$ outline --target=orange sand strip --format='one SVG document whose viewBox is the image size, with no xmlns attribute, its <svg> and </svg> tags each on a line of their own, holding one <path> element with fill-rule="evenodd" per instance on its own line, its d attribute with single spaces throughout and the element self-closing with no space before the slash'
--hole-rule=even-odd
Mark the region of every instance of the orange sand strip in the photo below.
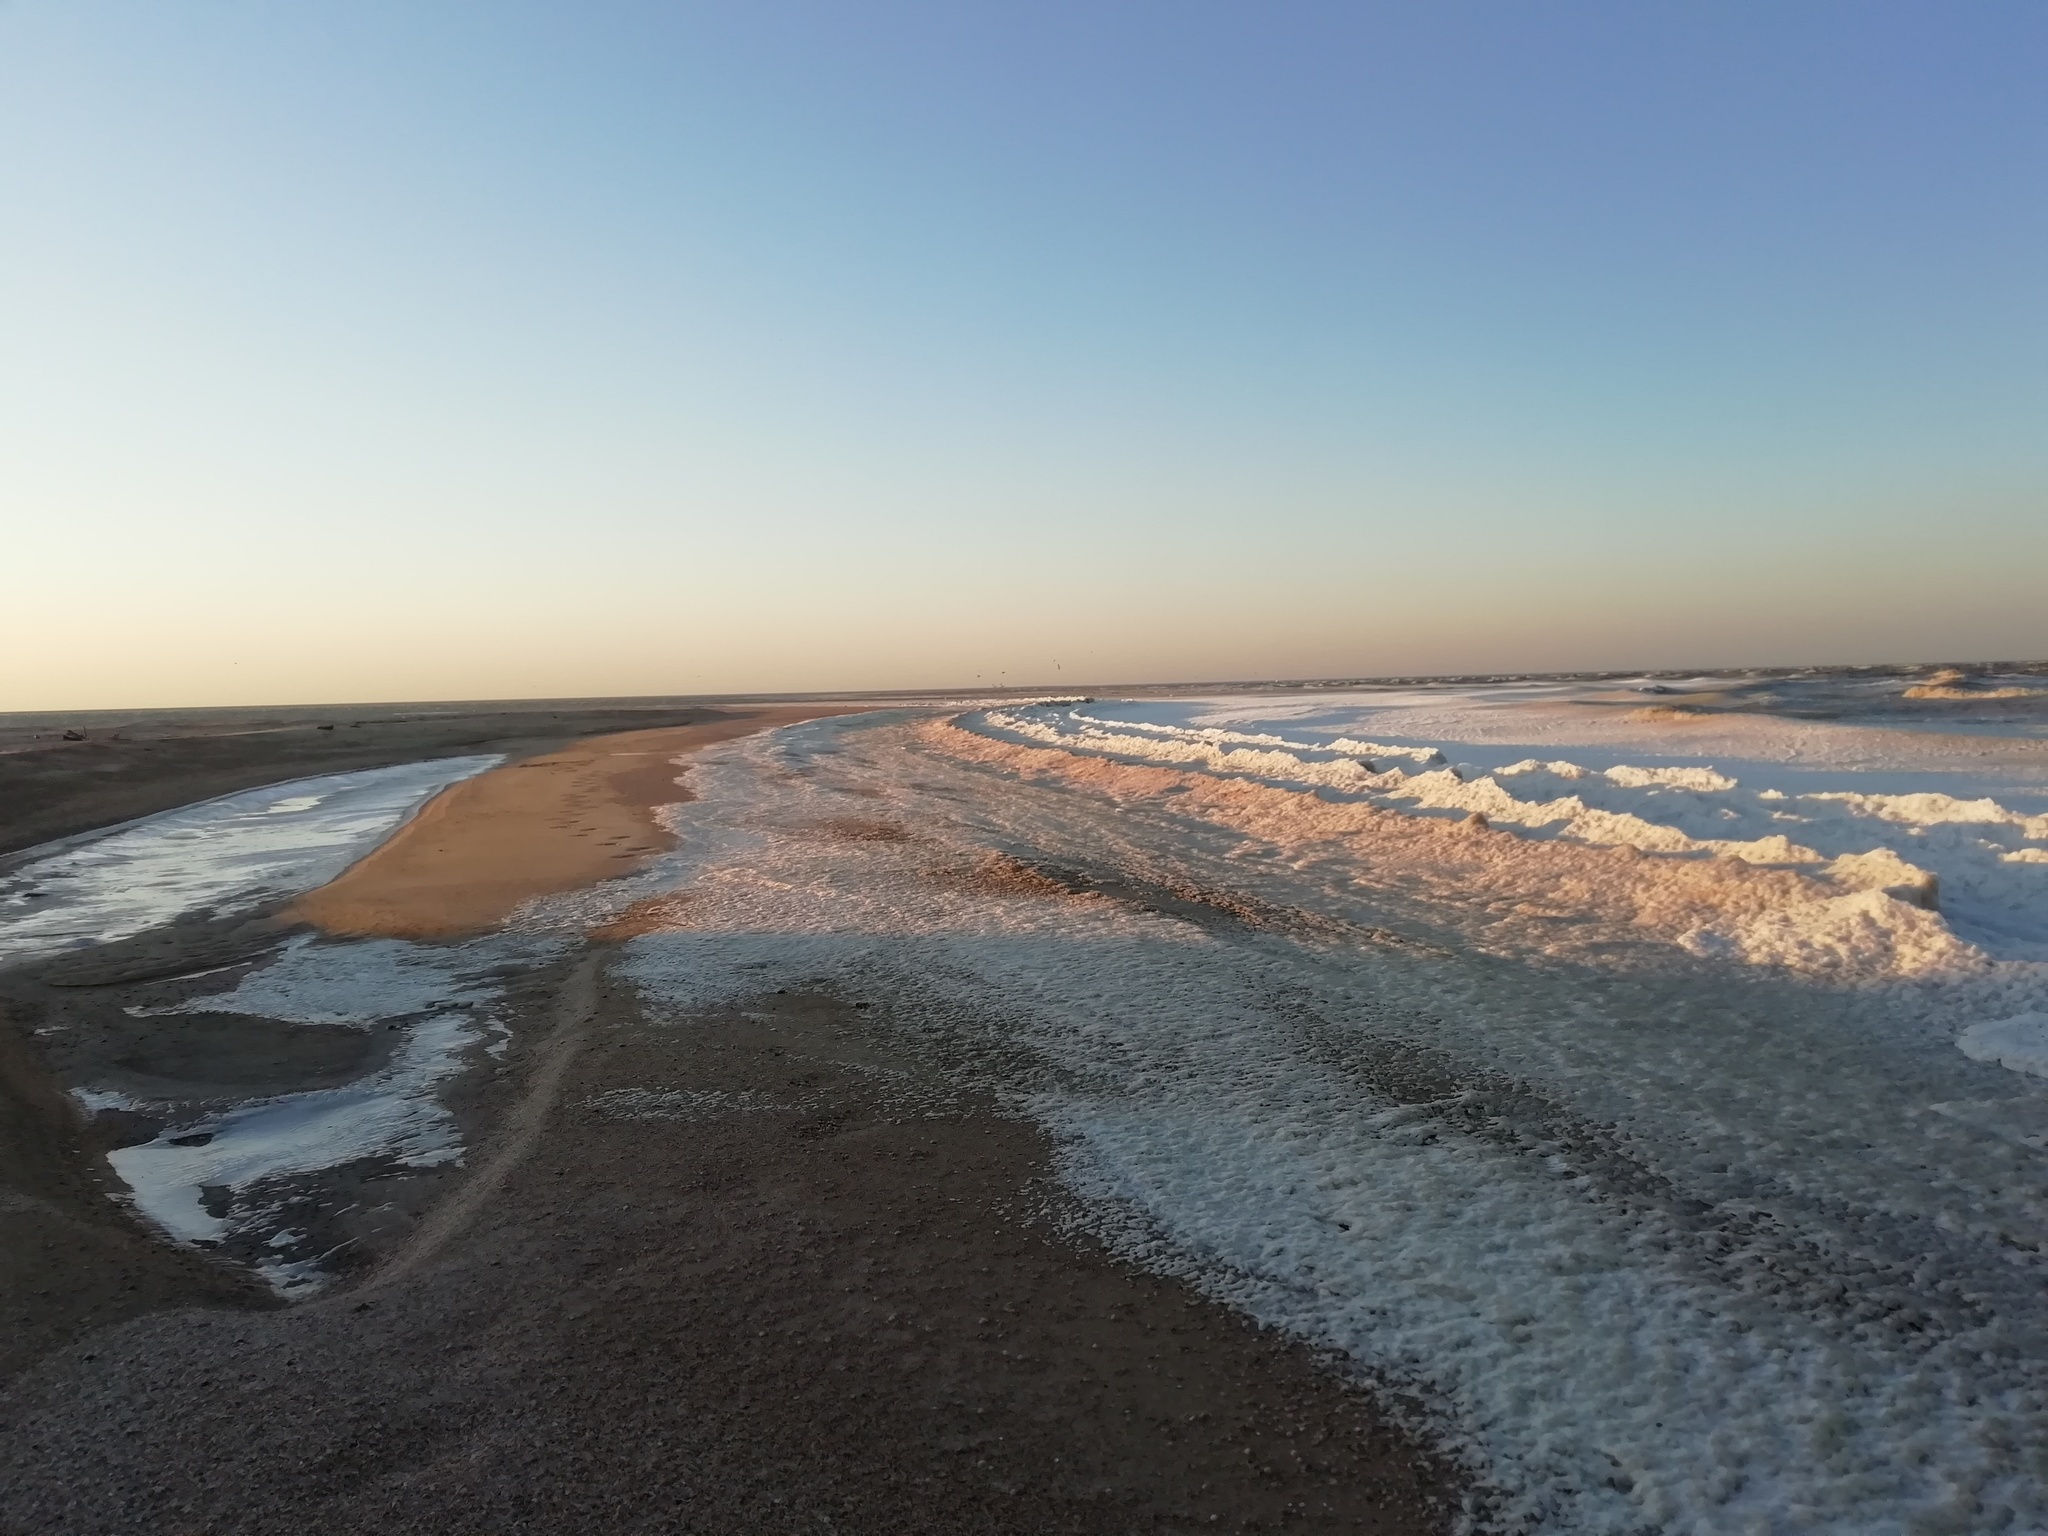
<svg viewBox="0 0 2048 1536">
<path fill-rule="evenodd" d="M 323 887 L 304 894 L 283 912 L 285 920 L 309 923 L 331 934 L 426 939 L 469 935 L 495 928 L 530 898 L 570 890 L 631 872 L 674 842 L 654 818 L 655 807 L 693 798 L 678 785 L 675 756 L 720 741 L 820 716 L 850 712 L 842 707 L 763 709 L 697 724 L 595 737 L 555 752 L 495 768 L 443 791 L 385 843 Z"/>
</svg>

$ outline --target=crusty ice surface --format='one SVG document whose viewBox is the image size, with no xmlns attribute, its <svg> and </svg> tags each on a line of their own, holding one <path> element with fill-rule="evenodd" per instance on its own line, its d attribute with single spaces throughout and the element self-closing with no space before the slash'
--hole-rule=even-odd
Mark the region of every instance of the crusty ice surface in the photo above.
<svg viewBox="0 0 2048 1536">
<path fill-rule="evenodd" d="M 1965 1029 L 1957 1042 L 1960 1049 L 1974 1060 L 1995 1062 L 2014 1070 L 2048 1078 L 2048 1012 L 2030 1012 L 2003 1019 L 1983 1021 Z"/>
<path fill-rule="evenodd" d="M 434 1097 L 433 1088 L 460 1067 L 465 1050 L 480 1038 L 481 1028 L 468 1014 L 439 1014 L 416 1024 L 385 1069 L 343 1087 L 264 1098 L 168 1128 L 150 1142 L 115 1150 L 109 1160 L 132 1192 L 137 1206 L 170 1236 L 181 1241 L 215 1241 L 228 1234 L 229 1216 L 209 1211 L 205 1190 L 239 1192 L 274 1177 L 315 1172 L 364 1158 L 389 1157 L 402 1166 L 425 1167 L 459 1160 L 461 1148 L 454 1119 Z"/>
<path fill-rule="evenodd" d="M 460 946 L 424 945 L 389 939 L 324 941 L 300 935 L 229 989 L 150 1013 L 245 1013 L 289 1024 L 335 1025 L 400 1032 L 398 1046 L 379 1070 L 340 1086 L 202 1106 L 158 1104 L 88 1088 L 73 1093 L 86 1109 L 119 1108 L 152 1114 L 168 1121 L 152 1140 L 113 1151 L 109 1159 L 141 1214 L 178 1242 L 215 1244 L 231 1237 L 270 1236 L 273 1246 L 288 1245 L 279 1204 L 266 1196 L 277 1182 L 376 1159 L 400 1168 L 428 1168 L 462 1161 L 461 1130 L 439 1095 L 448 1081 L 474 1062 L 487 1035 L 501 1054 L 510 1030 L 486 1012 L 503 988 L 491 975 L 512 962 L 543 958 L 548 945 L 496 936 Z M 319 1256 L 267 1259 L 258 1270 L 281 1293 L 308 1295 L 329 1277 Z"/>
<path fill-rule="evenodd" d="M 1150 701 L 985 711 L 974 722 L 992 734 L 1130 761 L 1165 764 L 1338 794 L 1414 813 L 1483 816 L 1526 837 L 1561 838 L 1669 853 L 1718 854 L 1760 864 L 1812 865 L 1844 890 L 1912 890 L 1926 879 L 1954 939 L 2014 958 L 2048 959 L 2048 752 L 2038 743 L 1960 743 L 1954 738 L 1820 722 L 1744 716 L 1666 724 L 1595 713 L 1546 700 L 1524 702 L 1505 691 L 1392 706 L 1381 699 Z M 1756 952 L 1765 962 L 1798 963 L 1790 929 L 1802 917 L 1854 945 L 1857 906 L 1775 915 L 1769 934 L 1702 934 L 1731 953 Z M 1824 932 L 1812 947 L 1811 964 L 1832 941 Z"/>
<path fill-rule="evenodd" d="M 1067 1145 L 1066 1175 L 1110 1240 L 1352 1360 L 1369 1378 L 1409 1390 L 1497 1496 L 1483 1523 L 1575 1532 L 2029 1530 L 2048 1522 L 2048 1263 L 2048 1085 L 1956 1048 L 1969 1027 L 2048 1007 L 2040 891 L 1998 874 L 2038 834 L 2022 759 L 1973 784 L 1928 785 L 1926 764 L 1868 771 L 1841 741 L 1764 776 L 1753 760 L 1495 734 L 1496 763 L 1453 736 L 1354 720 L 1303 748 L 1299 725 L 1216 717 L 1216 703 L 979 710 L 952 723 L 823 721 L 700 754 L 679 849 L 637 882 L 535 906 L 530 923 L 588 921 L 632 897 L 686 885 L 673 930 L 632 940 L 624 967 L 660 1008 L 822 980 L 922 996 Z M 1340 783 L 1237 750 L 1319 764 L 1371 762 L 1373 781 Z M 1491 797 L 1493 832 L 1459 826 L 1458 787 Z M 991 849 L 1058 878 L 987 879 Z M 1207 729 L 1283 740 L 1217 742 Z"/>
</svg>

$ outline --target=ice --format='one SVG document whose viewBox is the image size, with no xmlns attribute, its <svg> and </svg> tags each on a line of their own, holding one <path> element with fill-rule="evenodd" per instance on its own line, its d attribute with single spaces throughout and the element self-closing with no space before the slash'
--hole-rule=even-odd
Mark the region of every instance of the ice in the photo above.
<svg viewBox="0 0 2048 1536">
<path fill-rule="evenodd" d="M 1327 1350 L 1471 1469 L 1475 1528 L 1559 1533 L 2041 1531 L 2048 1517 L 2048 748 L 1993 680 L 1928 684 L 1968 696 L 1907 698 L 1910 679 L 1772 681 L 1795 712 L 1700 713 L 1727 680 L 963 704 L 956 717 L 825 720 L 705 749 L 673 850 L 633 877 L 531 905 L 504 946 L 597 922 L 631 902 L 666 928 L 626 942 L 619 965 L 659 1026 L 712 1028 L 698 1011 L 787 985 L 890 993 L 905 1026 L 1050 1134 L 1081 1224 L 1121 1251 Z M 492 1032 L 488 967 L 512 950 L 303 943 L 204 1006 L 328 1024 L 401 1014 L 419 1031 L 385 1072 L 350 1087 L 190 1117 L 127 1157 L 167 1226 L 258 1236 L 266 1180 L 327 1157 L 452 1158 L 460 1149 L 434 1091 Z M 774 1111 L 774 1104 L 647 1083 L 586 1103 L 625 1124 Z M 901 841 L 838 835 L 848 816 L 903 826 Z M 317 1279 L 278 1258 L 272 1283 Z"/>
<path fill-rule="evenodd" d="M 2015 1071 L 2048 1078 L 2048 1013 L 2032 1012 L 2009 1018 L 1975 1024 L 1964 1030 L 1956 1043 L 1959 1049 L 1973 1060 L 1995 1062 Z"/>
<path fill-rule="evenodd" d="M 1816 792 L 1803 797 L 1816 802 L 1837 801 L 1859 815 L 1912 826 L 1956 823 L 2017 827 L 2027 839 L 2048 840 L 2048 816 L 2017 814 L 1987 797 L 1964 802 L 1946 794 L 1870 795 L 1851 792 Z"/>
<path fill-rule="evenodd" d="M 1004 706 L 950 722 L 820 722 L 709 749 L 695 760 L 689 839 L 633 889 L 685 888 L 670 929 L 629 941 L 622 964 L 659 1020 L 786 985 L 881 989 L 1055 1136 L 1085 1223 L 1121 1250 L 1346 1358 L 1370 1381 L 1396 1388 L 1487 1490 L 1466 1515 L 1481 1528 L 1579 1533 L 2033 1531 L 2048 1523 L 2047 1091 L 1952 1047 L 1973 1020 L 2048 1016 L 2048 964 L 1956 931 L 1943 825 L 1899 822 L 1800 794 L 1857 790 L 1843 756 L 1820 781 L 1752 776 L 1745 764 L 1663 762 L 1634 743 L 1565 755 L 1498 740 L 1499 767 L 1533 758 L 1599 810 L 1692 838 L 1731 807 L 1745 824 L 1790 805 L 1813 860 L 1775 864 L 1466 826 L 1409 799 L 1218 767 L 1222 753 L 1296 753 L 1293 722 L 1276 742 L 1185 741 L 1162 730 L 1109 732 L 1174 748 L 1173 757 L 1033 737 L 987 717 L 1061 718 Z M 831 836 L 848 808 L 916 830 L 900 843 Z M 1608 768 L 1711 768 L 1731 789 L 1691 776 L 1617 784 Z M 1941 867 L 1943 912 L 1916 902 L 1909 872 Z M 1232 706 L 1143 700 L 1151 725 Z M 1445 753 L 1508 792 L 1466 742 Z M 1415 741 L 1402 780 L 1443 773 Z M 2017 935 L 2040 916 L 2025 888 L 2012 892 Z M 1681 940 L 1713 927 L 1722 952 Z M 1327 727 L 1376 740 L 1352 715 Z"/>
<path fill-rule="evenodd" d="M 458 1160 L 461 1140 L 435 1089 L 459 1068 L 484 1029 L 504 1030 L 477 1012 L 498 990 L 477 973 L 512 956 L 499 939 L 452 951 L 385 940 L 335 944 L 300 935 L 230 990 L 148 1013 L 241 1012 L 293 1023 L 400 1029 L 404 1037 L 382 1070 L 346 1086 L 226 1105 L 144 1101 L 98 1086 L 72 1090 L 83 1111 L 126 1110 L 171 1121 L 153 1141 L 113 1151 L 109 1159 L 142 1213 L 177 1241 L 210 1243 L 263 1232 L 272 1211 L 262 1192 L 269 1182 L 375 1157 L 418 1168 Z M 111 941 L 196 913 L 230 916 L 325 882 L 371 849 L 435 793 L 500 761 L 496 756 L 469 756 L 305 779 L 223 797 L 31 852 L 0 883 L 0 963 Z M 273 1284 L 300 1292 L 324 1274 L 317 1259 L 271 1259 L 257 1267 Z"/>
<path fill-rule="evenodd" d="M 115 1150 L 108 1157 L 142 1213 L 177 1241 L 214 1243 L 229 1234 L 231 1217 L 211 1210 L 271 1178 L 327 1170 L 364 1158 L 388 1158 L 402 1166 L 420 1168 L 460 1161 L 461 1143 L 455 1119 L 435 1095 L 434 1088 L 462 1068 L 465 1051 L 481 1037 L 478 1023 L 468 1014 L 443 1014 L 417 1024 L 385 1069 L 352 1085 L 258 1100 L 221 1114 L 166 1128 L 151 1142 Z M 210 1190 L 226 1191 L 229 1200 L 209 1195 Z"/>
<path fill-rule="evenodd" d="M 1713 793 L 1735 789 L 1738 782 L 1709 768 L 1687 767 L 1643 768 L 1627 765 L 1619 765 L 1604 770 L 1604 777 L 1614 784 L 1627 788 L 1641 788 L 1665 786 L 1705 793 Z"/>
<path fill-rule="evenodd" d="M 198 911 L 230 915 L 323 884 L 367 852 L 434 794 L 501 761 L 497 756 L 468 756 L 316 777 L 233 794 L 28 852 L 0 880 L 0 963 L 117 940 Z"/>
<path fill-rule="evenodd" d="M 260 1238 L 279 1217 L 267 1190 L 279 1180 L 325 1172 L 364 1159 L 384 1159 L 405 1168 L 427 1168 L 461 1161 L 459 1127 L 438 1094 L 478 1053 L 502 1058 L 511 1030 L 487 1011 L 503 992 L 498 977 L 514 962 L 534 963 L 556 952 L 553 941 L 500 934 L 449 947 L 380 939 L 335 941 L 302 934 L 226 991 L 141 1013 L 168 1018 L 187 1013 L 246 1013 L 286 1023 L 400 1031 L 402 1039 L 383 1068 L 343 1086 L 250 1100 L 228 1106 L 144 1101 L 100 1089 L 73 1090 L 88 1112 L 113 1107 L 149 1113 L 169 1122 L 151 1141 L 111 1152 L 109 1160 L 141 1213 L 176 1241 L 214 1245 L 233 1237 Z M 262 1260 L 257 1269 L 274 1286 L 295 1296 L 308 1294 L 327 1278 L 319 1259 Z M 290 1246 L 271 1232 L 269 1245 Z"/>
<path fill-rule="evenodd" d="M 87 1114 L 96 1114 L 103 1111 L 134 1111 L 146 1108 L 142 1102 L 117 1090 L 86 1088 L 72 1088 L 71 1096 Z"/>
<path fill-rule="evenodd" d="M 2003 959 L 2048 959 L 2048 754 L 2039 742 L 1962 745 L 1955 739 L 1835 724 L 1741 716 L 1676 727 L 1557 702 L 1555 690 L 1506 689 L 1329 698 L 1113 702 L 992 709 L 963 717 L 961 725 L 998 741 L 1255 783 L 1422 815 L 1475 816 L 1521 837 L 1633 848 L 1658 856 L 1731 858 L 1766 867 L 1811 867 L 1838 889 L 1806 893 L 1803 903 L 1875 888 L 1938 912 L 1959 941 L 1953 959 L 1974 948 Z M 1867 903 L 1806 911 L 1793 926 L 1811 930 L 1803 943 L 1779 937 L 1728 941 L 1722 952 L 1760 964 L 1812 963 L 1835 934 L 1846 946 L 1830 965 L 1869 961 L 1887 975 L 1899 971 L 1884 947 L 1861 942 L 1871 924 L 1899 927 L 1909 969 L 1932 957 L 1921 919 Z M 1236 729 L 1285 717 L 1286 733 Z M 1696 760 L 1706 747 L 1728 747 L 1728 754 Z M 1561 747 L 1577 747 L 1576 756 L 1538 756 Z"/>
<path fill-rule="evenodd" d="M 1723 928 L 1701 927 L 1681 936 L 1679 943 L 1697 955 L 1737 959 L 1748 964 L 1780 966 L 1806 974 L 1835 974 L 1846 980 L 1952 974 L 1984 963 L 1983 952 L 1957 939 L 1938 915 L 1879 890 L 1866 890 L 1855 895 L 1805 902 Z"/>
<path fill-rule="evenodd" d="M 391 1018 L 434 1009 L 489 1002 L 500 990 L 483 972 L 543 952 L 532 941 L 490 938 L 453 949 L 392 939 L 367 939 L 339 942 L 304 933 L 289 940 L 270 962 L 246 975 L 228 992 L 199 996 L 162 1009 L 136 1010 L 152 1015 L 228 1012 L 248 1014 L 293 1023 L 374 1027 Z"/>
</svg>

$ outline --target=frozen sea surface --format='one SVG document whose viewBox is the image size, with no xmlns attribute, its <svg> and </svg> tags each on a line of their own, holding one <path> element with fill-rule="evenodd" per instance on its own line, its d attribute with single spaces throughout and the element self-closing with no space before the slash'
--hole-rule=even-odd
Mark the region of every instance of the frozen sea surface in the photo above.
<svg viewBox="0 0 2048 1536">
<path fill-rule="evenodd" d="M 997 737 L 1122 761 L 1176 767 L 1425 815 L 1480 817 L 1523 836 L 1810 870 L 1832 883 L 1836 897 L 1877 890 L 1941 912 L 1946 932 L 1999 958 L 2048 960 L 2048 744 L 1757 716 L 1659 718 L 1663 697 L 1623 714 L 1610 708 L 1611 688 L 1582 703 L 1546 687 L 1297 699 L 1265 697 L 1041 706 L 980 712 L 970 725 Z M 1856 961 L 1824 951 L 1853 943 L 1853 935 L 1797 932 L 1808 918 L 1815 929 L 1861 928 L 1858 906 L 1775 914 L 1750 934 L 1703 932 L 1694 941 L 1778 963 L 1811 936 L 1807 964 Z M 1902 915 L 1896 920 L 1926 928 L 1934 950 L 1949 949 L 1925 922 Z"/>
<path fill-rule="evenodd" d="M 622 965 L 658 1014 L 820 980 L 910 1002 L 904 1017 L 1054 1134 L 1087 1224 L 1123 1251 L 1348 1358 L 1365 1383 L 1396 1388 L 1475 1475 L 1474 1526 L 1559 1533 L 2048 1531 L 2048 746 L 2035 731 L 2035 678 L 1811 679 L 1764 684 L 1705 679 L 1102 700 L 820 721 L 708 749 L 693 760 L 694 803 L 671 817 L 679 846 L 641 875 L 529 908 L 524 928 L 573 927 L 682 886 L 671 929 L 630 941 Z M 259 1223 L 279 1178 L 341 1155 L 430 1164 L 456 1154 L 432 1087 L 484 1041 L 482 951 L 300 945 L 204 1005 L 327 1024 L 407 1012 L 418 1032 L 382 1073 L 347 1088 L 188 1115 L 130 1158 L 170 1224 Z M 622 1118 L 681 1118 L 742 1108 L 635 1096 L 605 1107 Z M 264 883 L 212 874 L 190 908 L 245 900 Z M 108 933 L 124 923 L 114 876 L 102 879 Z"/>
<path fill-rule="evenodd" d="M 820 979 L 917 1000 L 916 1025 L 980 1049 L 990 1080 L 1056 1135 L 1091 1225 L 1127 1252 L 1351 1359 L 1363 1379 L 1407 1391 L 1485 1489 L 1468 1514 L 1482 1528 L 1601 1533 L 2035 1531 L 2048 1526 L 2048 1085 L 2034 1074 L 2048 1002 L 2041 886 L 2043 825 L 2041 745 L 2008 735 L 1996 751 L 1881 725 L 1752 717 L 1676 724 L 1556 697 L 1422 690 L 1408 700 L 1244 698 L 992 707 L 941 720 L 883 717 L 817 722 L 702 753 L 676 850 L 637 882 L 536 907 L 531 922 L 589 920 L 613 901 L 688 885 L 672 930 L 632 940 L 624 966 L 659 1012 Z"/>
<path fill-rule="evenodd" d="M 323 884 L 374 847 L 423 803 L 444 788 L 499 763 L 498 756 L 465 756 L 302 779 L 204 801 L 32 853 L 0 880 L 0 963 L 118 940 L 198 911 L 229 915 Z"/>
</svg>

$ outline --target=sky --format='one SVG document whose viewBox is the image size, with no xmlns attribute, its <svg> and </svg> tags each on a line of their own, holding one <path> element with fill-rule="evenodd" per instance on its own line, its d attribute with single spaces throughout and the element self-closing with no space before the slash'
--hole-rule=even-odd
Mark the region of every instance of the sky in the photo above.
<svg viewBox="0 0 2048 1536">
<path fill-rule="evenodd" d="M 615 0 L 0 0 L 0 709 L 800 691 L 2048 657 L 2048 7 L 2035 0 L 1217 4 L 1207 0 L 654 4 Z"/>
</svg>

